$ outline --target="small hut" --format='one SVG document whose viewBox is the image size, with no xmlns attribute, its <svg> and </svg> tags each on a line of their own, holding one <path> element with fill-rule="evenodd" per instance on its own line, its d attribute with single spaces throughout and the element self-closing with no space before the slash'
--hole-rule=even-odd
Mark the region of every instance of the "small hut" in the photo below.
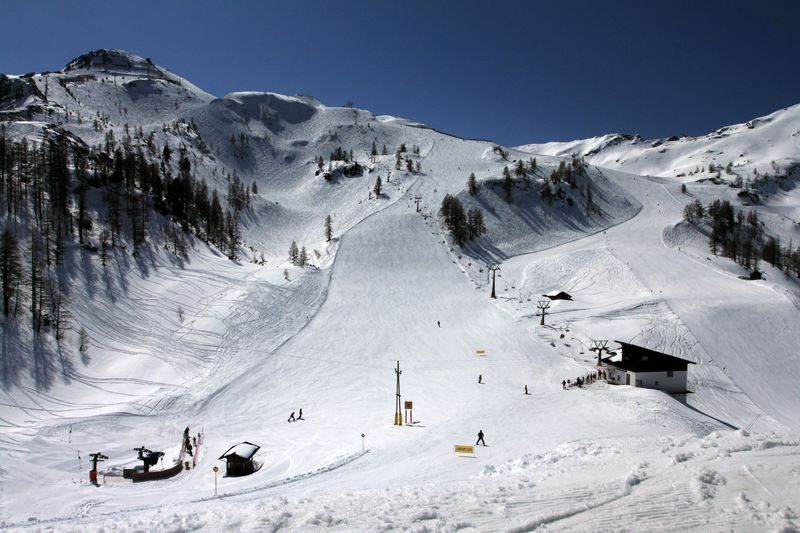
<svg viewBox="0 0 800 533">
<path fill-rule="evenodd" d="M 242 476 L 251 474 L 257 469 L 252 458 L 260 448 L 260 446 L 247 442 L 243 442 L 233 446 L 224 453 L 218 460 L 226 460 L 226 476 Z"/>
<path fill-rule="evenodd" d="M 569 294 L 563 291 L 554 290 L 549 293 L 541 295 L 551 300 L 572 300 L 572 296 Z"/>
</svg>

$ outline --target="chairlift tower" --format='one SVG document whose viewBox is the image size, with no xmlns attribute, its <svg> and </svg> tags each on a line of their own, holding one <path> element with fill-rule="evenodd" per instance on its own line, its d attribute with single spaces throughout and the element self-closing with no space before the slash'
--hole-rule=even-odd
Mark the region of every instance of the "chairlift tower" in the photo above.
<svg viewBox="0 0 800 533">
<path fill-rule="evenodd" d="M 609 341 L 607 340 L 591 340 L 594 345 L 589 351 L 596 351 L 598 357 L 596 366 L 601 368 L 602 364 L 602 357 L 601 359 L 602 351 L 604 350 L 608 351 L 607 345 Z"/>
<path fill-rule="evenodd" d="M 399 361 L 397 361 L 397 368 L 395 369 L 396 377 L 396 408 L 394 421 L 394 425 L 399 426 L 403 426 L 403 417 L 401 407 L 400 379 L 400 376 L 402 373 L 399 366 Z"/>
<path fill-rule="evenodd" d="M 551 302 L 546 300 L 538 300 L 537 307 L 540 311 L 541 317 L 540 325 L 543 326 L 545 325 L 545 317 L 548 309 L 549 309 Z"/>
<path fill-rule="evenodd" d="M 490 297 L 492 299 L 496 299 L 495 285 L 496 279 L 496 270 L 500 270 L 500 266 L 495 264 L 487 265 L 487 270 L 492 273 L 492 289 Z"/>
</svg>

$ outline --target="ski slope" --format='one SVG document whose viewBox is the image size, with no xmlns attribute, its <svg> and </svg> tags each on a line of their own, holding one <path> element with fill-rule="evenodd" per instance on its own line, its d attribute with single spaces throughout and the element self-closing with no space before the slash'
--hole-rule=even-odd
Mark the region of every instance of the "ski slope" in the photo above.
<svg viewBox="0 0 800 533">
<path fill-rule="evenodd" d="M 27 386 L 3 392 L 0 410 L 0 528 L 12 531 L 318 531 L 720 531 L 795 531 L 798 527 L 800 429 L 798 383 L 797 282 L 767 268 L 767 281 L 743 281 L 737 266 L 707 253 L 704 238 L 679 223 L 685 200 L 676 181 L 590 166 L 588 173 L 604 215 L 584 216 L 579 208 L 547 207 L 521 189 L 513 206 L 496 201 L 490 186 L 513 159 L 530 154 L 511 150 L 510 161 L 497 157 L 490 143 L 458 139 L 408 121 L 345 108 L 328 108 L 310 98 L 239 92 L 218 100 L 187 84 L 192 117 L 214 158 L 197 150 L 195 168 L 212 183 L 223 184 L 219 167 L 257 180 L 260 195 L 246 231 L 247 241 L 266 251 L 268 264 L 234 263 L 197 241 L 185 263 L 155 251 L 143 267 L 120 258 L 121 268 L 107 273 L 91 257 L 76 269 L 76 318 L 91 330 L 92 360 L 70 384 L 57 380 L 47 392 Z M 586 375 L 595 367 L 589 341 L 598 338 L 631 341 L 693 360 L 687 406 L 660 392 L 599 383 L 563 391 L 560 380 Z M 134 485 L 109 475 L 98 488 L 87 482 L 86 453 L 102 450 L 110 459 L 100 466 L 105 473 L 135 463 L 135 445 L 175 453 L 185 426 L 206 435 L 197 468 L 168 480 Z M 373 140 L 420 145 L 421 174 L 394 171 L 394 155 L 379 156 L 365 176 L 328 183 L 314 178 L 312 157 L 341 144 L 369 148 Z M 491 213 L 489 234 L 463 251 L 452 246 L 435 215 L 445 193 L 462 195 L 468 173 L 475 172 L 484 191 L 474 201 Z M 246 440 L 260 445 L 261 470 L 248 477 L 218 479 L 218 496 L 214 496 L 216 458 L 233 444 Z M 414 401 L 413 423 L 393 426 L 396 362 L 400 361 L 402 399 Z M 310 268 L 290 267 L 283 256 L 292 238 L 319 252 Z M 544 327 L 534 313 L 538 296 L 556 289 L 572 293 L 573 302 L 554 302 Z M 483 255 L 501 263 L 497 300 L 490 300 Z M 240 159 L 225 144 L 229 136 L 248 131 L 253 152 Z M 453 445 L 474 443 L 481 429 L 489 446 L 476 448 L 476 458 L 455 457 Z M 393 176 L 379 199 L 368 195 L 376 173 Z M 336 224 L 335 239 L 324 243 L 321 222 L 332 211 Z M 538 156 L 544 173 L 558 166 L 559 156 Z M 713 187 L 697 183 L 691 194 L 715 195 Z M 287 417 L 302 408 L 304 420 L 288 424 Z"/>
</svg>

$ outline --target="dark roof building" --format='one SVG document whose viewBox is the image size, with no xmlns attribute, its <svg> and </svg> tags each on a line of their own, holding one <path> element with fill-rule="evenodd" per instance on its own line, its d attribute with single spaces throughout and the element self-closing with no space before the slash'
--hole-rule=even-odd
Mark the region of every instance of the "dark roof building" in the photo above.
<svg viewBox="0 0 800 533">
<path fill-rule="evenodd" d="M 624 384 L 638 387 L 658 389 L 668 393 L 685 395 L 687 388 L 688 365 L 696 363 L 681 358 L 625 342 L 615 341 L 621 345 L 621 360 L 613 361 L 611 356 L 602 360 L 608 368 L 609 382 L 615 384 Z"/>
<path fill-rule="evenodd" d="M 694 362 L 686 360 L 667 354 L 632 344 L 619 341 L 614 341 L 622 346 L 622 360 L 608 363 L 623 369 L 635 372 L 673 371 L 678 370 L 686 371 L 689 364 L 695 364 Z"/>
<path fill-rule="evenodd" d="M 226 460 L 226 476 L 240 476 L 250 474 L 257 470 L 256 465 L 253 460 L 253 456 L 261 447 L 246 441 L 233 446 L 220 457 L 219 460 Z"/>
<path fill-rule="evenodd" d="M 563 291 L 552 291 L 549 293 L 541 295 L 551 300 L 572 300 L 572 296 L 567 293 Z"/>
</svg>

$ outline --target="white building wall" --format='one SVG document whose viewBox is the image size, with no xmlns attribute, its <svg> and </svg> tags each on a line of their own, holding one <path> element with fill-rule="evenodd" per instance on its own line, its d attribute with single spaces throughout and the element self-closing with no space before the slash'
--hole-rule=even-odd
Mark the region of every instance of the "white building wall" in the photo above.
<svg viewBox="0 0 800 533">
<path fill-rule="evenodd" d="M 608 377 L 607 381 L 611 384 L 622 385 L 626 384 L 626 372 L 615 367 L 608 366 L 604 367 Z"/>
<path fill-rule="evenodd" d="M 637 372 L 639 373 L 630 372 L 631 377 L 629 382 L 632 386 L 662 390 L 666 392 L 685 392 L 687 381 L 687 371 L 673 371 L 671 377 L 667 377 L 667 371 L 661 372 Z M 624 377 L 622 382 L 624 384 Z"/>
</svg>

